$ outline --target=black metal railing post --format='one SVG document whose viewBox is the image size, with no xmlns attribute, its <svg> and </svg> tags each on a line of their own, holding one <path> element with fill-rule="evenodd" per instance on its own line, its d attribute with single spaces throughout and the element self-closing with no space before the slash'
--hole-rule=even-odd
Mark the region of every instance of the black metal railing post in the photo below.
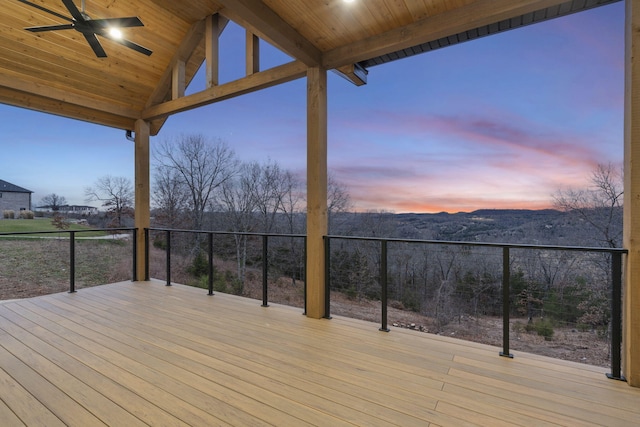
<svg viewBox="0 0 640 427">
<path fill-rule="evenodd" d="M 611 279 L 612 277 L 611 305 L 611 373 L 607 374 L 607 378 L 625 381 L 626 380 L 621 374 L 621 354 L 622 328 L 622 253 L 618 252 L 611 253 Z"/>
<path fill-rule="evenodd" d="M 145 276 L 144 280 L 149 282 L 150 278 L 150 270 L 149 259 L 150 251 L 149 240 L 150 230 L 147 228 L 145 228 L 145 261 Z"/>
<path fill-rule="evenodd" d="M 170 230 L 166 230 L 166 286 L 171 286 L 171 232 Z"/>
<path fill-rule="evenodd" d="M 262 307 L 268 307 L 268 236 L 263 234 L 262 239 L 262 257 L 263 261 L 262 270 L 262 283 L 263 287 L 262 294 Z"/>
<path fill-rule="evenodd" d="M 327 236 L 323 236 L 324 245 L 325 283 L 325 313 L 324 318 L 331 319 L 330 308 L 330 238 Z"/>
<path fill-rule="evenodd" d="M 214 277 L 214 273 L 213 250 L 213 233 L 208 233 L 208 295 L 214 295 L 213 289 Z"/>
<path fill-rule="evenodd" d="M 134 282 L 138 280 L 137 273 L 137 229 L 135 229 L 132 234 L 132 262 L 133 266 L 132 273 L 132 281 L 135 281 Z"/>
<path fill-rule="evenodd" d="M 387 240 L 381 240 L 380 274 L 381 296 L 381 307 L 382 311 L 381 316 L 381 326 L 380 331 L 389 332 L 388 323 L 388 319 L 387 294 L 388 290 L 387 281 Z"/>
<path fill-rule="evenodd" d="M 303 289 L 304 306 L 304 310 L 303 314 L 306 315 L 307 311 L 307 237 L 304 235 L 303 242 L 304 247 L 303 252 L 303 264 L 304 266 L 302 272 L 302 279 L 304 284 Z"/>
<path fill-rule="evenodd" d="M 500 354 L 500 356 L 513 358 L 513 356 L 510 352 L 509 348 L 510 310 L 510 305 L 509 301 L 510 297 L 510 260 L 509 247 L 503 247 L 503 269 L 502 284 L 503 316 L 503 350 Z"/>
<path fill-rule="evenodd" d="M 75 286 L 75 231 L 70 231 L 69 240 L 70 241 L 69 246 L 70 274 L 70 284 L 69 293 L 76 293 Z"/>
</svg>

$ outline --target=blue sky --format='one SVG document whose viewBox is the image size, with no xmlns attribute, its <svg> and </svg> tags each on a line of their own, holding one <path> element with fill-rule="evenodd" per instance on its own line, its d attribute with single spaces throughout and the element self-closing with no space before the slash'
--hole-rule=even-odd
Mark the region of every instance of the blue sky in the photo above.
<svg viewBox="0 0 640 427">
<path fill-rule="evenodd" d="M 482 208 L 550 208 L 552 195 L 557 189 L 588 186 L 588 176 L 597 163 L 622 163 L 623 145 L 624 51 L 624 1 L 607 6 L 371 68 L 367 86 L 356 87 L 330 72 L 329 78 L 329 168 L 337 179 L 347 185 L 355 210 L 380 209 L 397 212 L 471 211 Z M 0 104 L 0 178 L 34 191 L 34 202 L 51 192 L 64 196 L 71 204 L 84 204 L 84 189 L 104 174 L 133 178 L 133 145 L 122 131 Z M 305 79 L 173 116 L 151 143 L 193 132 L 225 141 L 243 161 L 277 160 L 280 165 L 304 176 L 306 157 Z M 223 34 L 221 82 L 235 79 L 243 68 L 242 46 L 244 34 L 232 25 Z M 262 68 L 283 62 L 284 56 L 265 46 L 262 61 Z M 202 79 L 196 79 L 188 92 L 200 88 Z"/>
</svg>

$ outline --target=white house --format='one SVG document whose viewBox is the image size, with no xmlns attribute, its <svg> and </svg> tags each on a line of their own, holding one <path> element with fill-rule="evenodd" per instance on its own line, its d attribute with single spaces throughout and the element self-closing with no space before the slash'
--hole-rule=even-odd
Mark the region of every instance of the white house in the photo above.
<svg viewBox="0 0 640 427">
<path fill-rule="evenodd" d="M 92 206 L 78 205 L 62 205 L 58 207 L 57 212 L 67 214 L 71 214 L 90 215 L 98 213 L 98 208 Z M 55 210 L 50 206 L 37 206 L 34 211 L 41 212 L 52 212 Z"/>
</svg>

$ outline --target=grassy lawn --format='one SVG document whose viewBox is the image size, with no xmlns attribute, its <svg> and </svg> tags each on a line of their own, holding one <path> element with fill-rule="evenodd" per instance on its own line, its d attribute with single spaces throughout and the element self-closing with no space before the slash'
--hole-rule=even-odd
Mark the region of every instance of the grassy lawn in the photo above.
<svg viewBox="0 0 640 427">
<path fill-rule="evenodd" d="M 51 218 L 37 218 L 35 219 L 0 219 L 0 233 L 7 232 L 30 232 L 53 231 L 58 231 L 52 224 Z M 76 237 L 89 237 L 106 235 L 104 232 L 87 232 L 76 235 Z M 82 226 L 84 225 L 71 224 L 68 230 L 77 231 L 90 229 L 92 227 Z M 68 236 L 68 233 L 61 233 L 60 236 Z M 58 234 L 48 235 L 48 236 L 52 237 Z"/>
<path fill-rule="evenodd" d="M 0 300 L 27 297 L 69 291 L 69 241 L 53 239 L 0 239 Z M 114 240 L 83 240 L 76 243 L 75 285 L 77 289 L 132 279 L 132 251 L 130 242 Z"/>
</svg>

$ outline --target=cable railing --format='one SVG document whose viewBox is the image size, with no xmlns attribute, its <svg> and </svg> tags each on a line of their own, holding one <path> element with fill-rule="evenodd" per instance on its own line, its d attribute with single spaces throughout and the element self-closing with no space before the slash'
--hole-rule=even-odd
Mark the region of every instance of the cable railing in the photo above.
<svg viewBox="0 0 640 427">
<path fill-rule="evenodd" d="M 336 262 L 343 262 L 354 249 L 349 244 L 362 246 L 358 250 L 365 251 L 364 245 L 368 245 L 369 269 L 378 270 L 367 279 L 377 284 L 376 292 L 369 291 L 369 297 L 380 301 L 380 330 L 388 332 L 388 309 L 393 296 L 390 292 L 390 281 L 402 282 L 394 276 L 400 274 L 398 266 L 392 265 L 417 254 L 427 254 L 429 250 L 416 250 L 415 245 L 423 245 L 449 257 L 452 264 L 457 255 L 450 248 L 455 248 L 468 256 L 474 251 L 479 251 L 478 258 L 492 254 L 495 262 L 493 266 L 494 275 L 485 280 L 499 282 L 499 292 L 491 297 L 500 301 L 502 322 L 502 346 L 500 356 L 513 357 L 510 346 L 511 321 L 514 311 L 515 298 L 522 298 L 514 293 L 514 281 L 523 280 L 523 271 L 533 252 L 539 252 L 538 259 L 547 261 L 552 260 L 564 268 L 571 265 L 583 275 L 574 280 L 584 280 L 583 276 L 595 273 L 595 267 L 587 267 L 588 262 L 599 264 L 598 281 L 606 281 L 607 298 L 609 307 L 600 307 L 601 311 L 607 311 L 611 372 L 607 376 L 613 379 L 624 380 L 621 374 L 622 308 L 622 286 L 623 256 L 629 251 L 621 248 L 613 248 L 450 241 L 363 237 L 329 235 L 324 237 L 325 247 L 325 317 L 331 318 L 331 289 L 338 287 L 339 283 L 332 283 Z M 166 285 L 170 286 L 172 282 L 171 260 L 172 252 L 172 242 L 176 234 L 181 233 L 202 236 L 198 241 L 207 254 L 207 288 L 209 296 L 214 294 L 214 249 L 218 238 L 225 236 L 259 239 L 262 259 L 262 306 L 267 307 L 269 303 L 268 281 L 270 266 L 269 242 L 279 238 L 302 239 L 303 257 L 297 260 L 301 270 L 300 276 L 304 286 L 305 314 L 306 310 L 306 284 L 304 268 L 306 264 L 306 236 L 302 234 L 289 234 L 191 230 L 156 228 L 146 228 L 145 233 L 145 281 L 150 279 L 149 257 L 151 232 L 158 233 L 164 237 Z M 100 229 L 18 232 L 1 232 L 0 237 L 24 238 L 29 236 L 68 239 L 69 269 L 69 293 L 76 292 L 76 242 L 84 233 L 104 233 L 104 238 L 117 233 L 131 233 L 132 281 L 141 280 L 136 275 L 136 228 L 106 228 Z M 363 265 L 353 262 L 346 267 L 351 269 L 349 281 L 353 282 L 364 281 L 355 269 L 364 270 Z M 552 258 L 549 253 L 585 254 L 586 261 L 570 256 Z M 436 261 L 425 262 L 425 268 L 442 268 L 443 255 Z M 333 256 L 332 250 L 335 246 L 342 251 L 337 258 Z M 471 300 L 479 295 L 467 294 Z M 594 258 L 598 254 L 606 257 Z M 471 257 L 471 263 L 477 258 Z M 397 290 L 391 285 L 391 291 Z"/>
<path fill-rule="evenodd" d="M 500 279 L 502 311 L 502 350 L 499 354 L 504 357 L 513 357 L 510 351 L 510 321 L 512 310 L 511 306 L 514 295 L 511 294 L 511 285 L 514 262 L 513 252 L 517 250 L 532 251 L 558 251 L 576 253 L 599 254 L 606 254 L 610 255 L 608 276 L 610 295 L 610 345 L 611 373 L 606 375 L 612 379 L 624 380 L 621 374 L 622 306 L 622 275 L 623 255 L 627 253 L 626 249 L 614 248 L 513 244 L 429 240 L 418 240 L 383 238 L 374 238 L 330 235 L 324 237 L 325 247 L 325 281 L 325 317 L 331 318 L 332 259 L 331 244 L 338 241 L 374 244 L 378 246 L 377 255 L 378 259 L 373 262 L 378 264 L 379 297 L 381 302 L 381 331 L 388 331 L 389 279 L 389 245 L 414 245 L 418 244 L 442 247 L 456 247 L 468 252 L 470 248 L 495 249 L 499 251 L 501 256 L 501 275 Z M 410 256 L 411 251 L 407 251 L 404 256 Z"/>
<path fill-rule="evenodd" d="M 132 238 L 132 271 L 131 280 L 134 281 L 138 280 L 136 273 L 136 247 L 137 241 L 136 232 L 137 228 L 125 228 L 102 228 L 94 229 L 72 230 L 44 231 L 1 232 L 0 237 L 14 237 L 23 238 L 31 236 L 45 238 L 68 239 L 69 243 L 69 293 L 76 293 L 76 236 L 88 233 L 104 233 L 104 236 L 91 237 L 94 238 L 108 238 L 109 235 L 113 235 L 124 232 L 131 232 Z"/>
<path fill-rule="evenodd" d="M 203 242 L 199 242 L 206 247 L 207 261 L 207 285 L 208 295 L 214 295 L 214 236 L 252 237 L 261 239 L 262 279 L 262 307 L 268 307 L 268 303 L 269 249 L 269 238 L 287 238 L 302 239 L 304 251 L 302 265 L 306 265 L 306 235 L 296 234 L 261 233 L 247 232 L 205 231 L 178 229 L 156 228 L 145 228 L 145 279 L 150 280 L 150 263 L 149 259 L 150 245 L 150 232 L 158 232 L 164 234 L 164 242 L 166 250 L 165 267 L 166 276 L 165 280 L 166 286 L 171 286 L 172 282 L 172 268 L 171 264 L 172 236 L 179 233 L 197 235 L 206 237 L 206 246 Z M 305 314 L 306 312 L 306 285 L 304 288 Z M 303 277 L 303 282 L 306 282 Z"/>
</svg>

